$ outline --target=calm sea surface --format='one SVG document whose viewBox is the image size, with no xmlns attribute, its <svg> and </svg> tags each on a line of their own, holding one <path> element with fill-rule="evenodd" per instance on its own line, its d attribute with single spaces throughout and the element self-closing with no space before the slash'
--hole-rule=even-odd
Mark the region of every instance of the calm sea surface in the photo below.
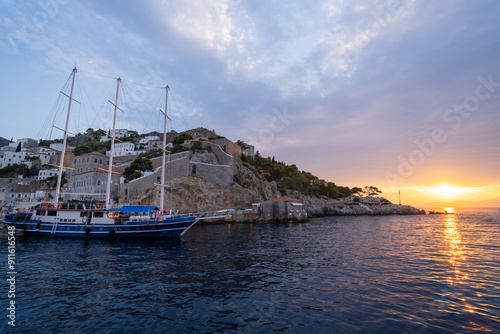
<svg viewBox="0 0 500 334">
<path fill-rule="evenodd" d="M 306 223 L 280 224 L 228 224 L 196 225 L 180 240 L 124 241 L 36 238 L 17 237 L 16 326 L 14 330 L 7 325 L 8 283 L 3 279 L 1 332 L 37 333 L 272 333 L 500 333 L 500 210 L 469 210 L 450 215 L 367 217 L 338 217 L 313 219 Z M 5 231 L 0 234 L 3 277 L 7 276 L 7 236 Z"/>
</svg>

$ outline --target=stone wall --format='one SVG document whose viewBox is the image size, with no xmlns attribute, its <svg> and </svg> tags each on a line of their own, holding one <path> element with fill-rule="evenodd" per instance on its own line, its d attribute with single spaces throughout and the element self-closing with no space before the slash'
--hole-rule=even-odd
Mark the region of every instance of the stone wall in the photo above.
<svg viewBox="0 0 500 334">
<path fill-rule="evenodd" d="M 190 163 L 191 170 L 193 175 L 197 176 L 217 184 L 226 185 L 232 185 L 234 176 L 234 171 L 232 166 L 220 165 L 215 165 L 203 163 Z"/>
<path fill-rule="evenodd" d="M 203 149 L 210 149 L 211 153 L 216 157 L 218 164 L 211 164 L 192 160 L 189 162 L 190 174 L 197 176 L 214 183 L 225 185 L 230 185 L 233 183 L 235 172 L 234 160 L 232 156 L 222 150 L 219 145 L 208 142 L 203 142 L 202 145 Z"/>
<path fill-rule="evenodd" d="M 215 155 L 220 165 L 225 165 L 234 167 L 234 160 L 233 156 L 225 152 L 218 144 L 214 144 L 210 142 L 203 142 L 203 146 L 202 147 L 207 150 L 209 146 L 211 150 Z"/>
<path fill-rule="evenodd" d="M 145 191 L 155 187 L 160 188 L 153 183 L 161 184 L 162 161 L 162 157 L 152 158 L 153 166 L 159 166 L 154 173 L 131 181 L 127 183 L 122 183 L 120 186 L 120 197 L 124 199 L 134 198 Z M 189 175 L 189 158 L 190 152 L 180 152 L 182 153 L 173 154 L 166 157 L 166 162 L 165 181 L 167 185 L 173 179 L 185 177 Z"/>
<path fill-rule="evenodd" d="M 182 152 L 180 153 L 172 154 L 166 157 L 166 163 L 165 180 L 167 181 L 171 180 L 175 178 L 185 177 L 189 175 L 190 171 L 189 166 L 189 162 L 190 152 Z M 159 157 L 151 159 L 153 166 L 162 166 L 162 157 Z M 161 174 L 158 175 L 161 177 Z"/>
<path fill-rule="evenodd" d="M 222 150 L 230 155 L 234 158 L 241 156 L 242 152 L 242 150 L 240 146 L 226 138 L 223 138 L 219 139 L 214 139 L 209 141 L 219 146 Z"/>
<path fill-rule="evenodd" d="M 145 191 L 155 187 L 160 188 L 159 186 L 155 186 L 154 183 L 160 183 L 161 179 L 160 180 L 161 174 L 161 168 L 157 168 L 156 172 L 128 182 L 129 183 L 124 183 L 120 184 L 119 197 L 127 202 L 131 198 L 135 198 L 141 193 Z"/>
</svg>

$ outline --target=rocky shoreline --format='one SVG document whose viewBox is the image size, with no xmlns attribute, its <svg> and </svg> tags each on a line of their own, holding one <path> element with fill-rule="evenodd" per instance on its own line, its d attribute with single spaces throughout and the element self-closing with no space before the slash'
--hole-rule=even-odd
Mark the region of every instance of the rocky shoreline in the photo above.
<svg viewBox="0 0 500 334">
<path fill-rule="evenodd" d="M 350 205 L 334 205 L 326 203 L 322 204 L 314 204 L 306 205 L 306 210 L 309 217 L 343 216 L 358 215 L 419 215 L 426 214 L 425 210 L 421 210 L 411 206 L 405 205 L 390 204 L 380 205 L 370 205 L 370 206 L 362 204 Z"/>
<path fill-rule="evenodd" d="M 282 196 L 275 182 L 269 182 L 262 176 L 238 163 L 237 168 L 237 181 L 228 186 L 213 183 L 204 179 L 192 176 L 176 179 L 171 182 L 172 187 L 168 192 L 165 200 L 168 207 L 181 212 L 203 212 L 227 209 L 252 209 L 252 204 L 267 201 Z M 303 202 L 309 217 L 341 216 L 358 215 L 417 215 L 427 213 L 412 206 L 392 204 L 388 201 L 377 198 L 375 202 L 370 203 L 354 202 L 352 198 L 335 200 L 325 197 L 314 197 L 291 191 L 286 195 L 298 199 Z M 159 191 L 151 189 L 134 199 L 129 199 L 129 204 L 138 205 L 148 205 L 159 202 Z"/>
</svg>

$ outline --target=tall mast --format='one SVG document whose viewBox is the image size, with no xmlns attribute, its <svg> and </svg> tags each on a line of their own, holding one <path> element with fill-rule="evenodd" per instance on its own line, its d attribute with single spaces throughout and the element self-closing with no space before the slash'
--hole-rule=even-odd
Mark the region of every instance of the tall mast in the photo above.
<svg viewBox="0 0 500 334">
<path fill-rule="evenodd" d="M 69 96 L 62 92 L 60 92 L 69 97 L 69 102 L 66 123 L 64 134 L 63 147 L 62 151 L 58 177 L 56 188 L 55 205 L 57 206 L 59 199 L 60 188 L 62 179 L 63 168 L 65 156 L 68 130 L 71 110 L 73 98 L 74 84 L 77 70 L 75 66 L 72 72 L 72 84 L 70 94 Z M 74 100 L 77 102 L 79 101 Z"/>
<path fill-rule="evenodd" d="M 118 106 L 118 101 L 119 91 L 121 80 L 119 77 L 117 80 L 117 87 L 115 103 L 112 103 L 112 102 L 108 100 L 115 107 L 114 110 L 114 114 L 112 138 L 109 163 L 108 169 L 108 173 L 106 193 L 106 201 L 105 208 L 109 210 L 110 194 L 111 178 L 114 150 L 115 137 L 116 123 L 117 111 L 118 109 L 122 111 Z"/>
<path fill-rule="evenodd" d="M 165 111 L 164 113 L 163 111 L 164 117 L 164 126 L 163 143 L 162 148 L 163 152 L 162 157 L 162 165 L 161 184 L 160 207 L 160 211 L 163 212 L 164 210 L 164 199 L 165 177 L 166 161 L 165 163 L 166 155 L 166 143 L 167 123 L 167 119 L 168 95 L 169 87 L 167 84 L 166 89 Z"/>
</svg>

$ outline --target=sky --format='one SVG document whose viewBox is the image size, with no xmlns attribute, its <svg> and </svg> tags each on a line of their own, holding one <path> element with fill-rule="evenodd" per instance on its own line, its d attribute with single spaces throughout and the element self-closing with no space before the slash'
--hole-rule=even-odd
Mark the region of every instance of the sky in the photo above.
<svg viewBox="0 0 500 334">
<path fill-rule="evenodd" d="M 76 66 L 75 110 L 72 114 L 69 132 L 85 132 L 87 128 L 112 128 L 113 107 L 107 100 L 115 100 L 117 77 L 121 82 L 117 127 L 133 129 L 143 133 L 163 130 L 159 108 L 164 108 L 165 86 L 170 86 L 168 111 L 172 119 L 169 129 L 180 131 L 203 126 L 234 141 L 241 140 L 253 145 L 264 156 L 271 156 L 339 185 L 351 187 L 373 185 L 383 191 L 382 195 L 397 203 L 400 190 L 403 204 L 423 205 L 437 201 L 469 200 L 482 201 L 500 197 L 500 14 L 500 2 L 493 0 L 463 1 L 392 0 L 386 1 L 324 1 L 198 0 L 89 1 L 63 0 L 28 1 L 0 0 L 0 136 L 6 138 L 54 139 L 63 137 L 51 125 L 64 126 L 68 98 L 58 92 L 69 93 L 71 70 Z"/>
</svg>

